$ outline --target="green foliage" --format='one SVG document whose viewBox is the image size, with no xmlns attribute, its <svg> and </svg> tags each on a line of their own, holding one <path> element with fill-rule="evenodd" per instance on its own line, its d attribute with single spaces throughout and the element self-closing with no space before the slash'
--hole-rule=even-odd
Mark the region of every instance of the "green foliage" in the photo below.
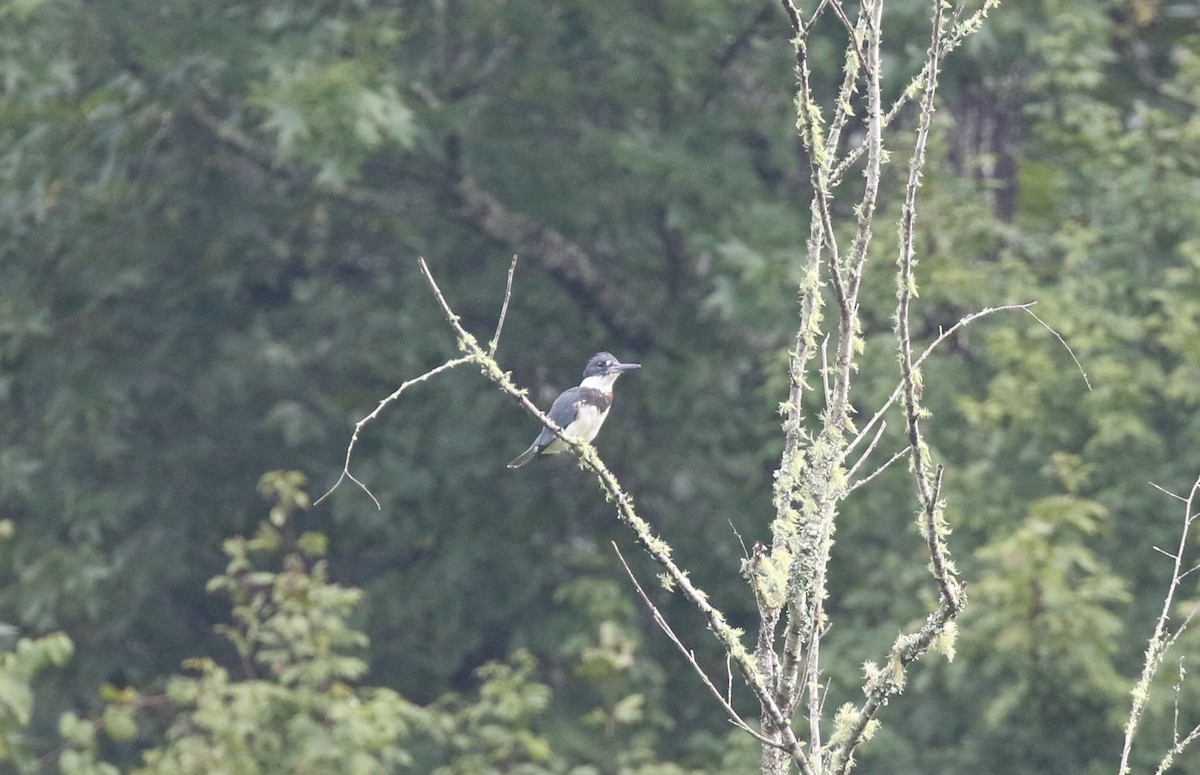
<svg viewBox="0 0 1200 775">
<path fill-rule="evenodd" d="M 36 758 L 30 754 L 26 736 L 34 714 L 34 680 L 38 673 L 49 667 L 60 667 L 70 659 L 74 648 L 72 642 L 63 634 L 58 633 L 38 638 L 19 638 L 12 649 L 0 652 L 0 761 L 19 772 L 32 772 L 36 766 Z M 5 638 L 11 637 L 11 628 L 6 626 Z"/>
<path fill-rule="evenodd" d="M 1121 699 L 1127 695 L 1127 682 L 1112 665 L 1124 629 L 1114 609 L 1131 598 L 1122 581 L 1083 543 L 1100 530 L 1107 515 L 1102 505 L 1071 495 L 1057 495 L 1034 501 L 1025 522 L 1011 534 L 997 537 L 977 552 L 983 568 L 973 596 L 975 607 L 962 623 L 965 672 L 990 679 L 1003 688 L 988 699 L 981 721 L 994 731 L 989 746 L 1003 751 L 1005 741 L 1021 751 L 1020 758 L 1048 768 L 1078 767 L 1080 762 L 1070 753 L 1074 748 L 1013 723 L 1014 716 L 1029 715 L 1031 707 L 1090 716 L 1089 726 L 1115 737 Z M 1113 712 L 1097 712 L 1108 705 Z"/>
<path fill-rule="evenodd" d="M 162 744 L 144 752 L 143 773 L 275 772 L 320 772 L 385 773 L 410 763 L 411 757 L 399 743 L 411 735 L 412 724 L 422 722 L 422 712 L 389 689 L 354 687 L 368 665 L 355 653 L 367 645 L 366 637 L 347 623 L 362 594 L 328 581 L 323 538 L 309 532 L 293 537 L 295 510 L 307 506 L 307 496 L 299 489 L 304 479 L 294 473 L 270 473 L 261 480 L 260 489 L 278 501 L 254 538 L 231 538 L 224 547 L 228 560 L 225 572 L 211 579 L 208 589 L 230 597 L 235 624 L 222 629 L 237 651 L 245 677 L 239 679 L 209 657 L 188 660 L 188 674 L 171 678 L 165 694 L 178 711 Z M 103 717 L 106 732 L 116 740 L 129 737 L 131 721 L 111 704 Z M 263 568 L 263 559 L 272 559 L 278 568 Z"/>
<path fill-rule="evenodd" d="M 480 668 L 476 676 L 482 681 L 478 700 L 450 696 L 440 700 L 434 738 L 443 746 L 440 763 L 431 770 L 436 775 L 455 775 L 479 772 L 518 772 L 529 775 L 539 775 L 563 771 L 561 763 L 556 761 L 549 742 L 536 728 L 548 706 L 551 695 L 549 688 L 532 680 L 535 662 L 528 652 L 517 652 L 510 664 L 493 663 Z"/>
<path fill-rule="evenodd" d="M 609 771 L 606 763 L 581 764 L 556 749 L 550 736 L 553 690 L 537 679 L 538 662 L 529 651 L 518 649 L 509 660 L 489 662 L 475 671 L 479 689 L 468 694 L 448 693 L 424 708 L 410 702 L 394 690 L 360 684 L 367 666 L 357 655 L 367 646 L 366 636 L 348 623 L 361 601 L 361 591 L 328 580 L 323 534 L 296 531 L 298 513 L 309 504 L 298 472 L 274 472 L 261 477 L 260 490 L 276 502 L 254 536 L 226 541 L 227 568 L 209 582 L 209 590 L 230 598 L 234 624 L 220 628 L 238 655 L 233 669 L 208 656 L 186 660 L 184 673 L 169 677 L 164 695 L 148 695 L 129 689 L 103 688 L 104 710 L 93 719 L 66 712 L 59 718 L 60 747 L 51 754 L 61 772 L 71 775 L 113 775 L 125 771 L 141 774 L 313 772 L 475 774 L 580 775 Z M 71 656 L 70 642 L 60 635 L 35 641 L 21 639 L 14 653 L 2 655 L 0 679 L 4 741 L 0 759 L 31 772 L 35 761 L 24 750 L 22 735 L 31 718 L 30 679 L 47 664 L 61 665 Z M 602 624 L 598 646 L 576 644 L 580 672 L 605 695 L 615 673 L 632 668 L 631 656 L 611 628 Z M 623 737 L 617 767 L 630 775 L 676 775 L 723 770 L 693 769 L 657 762 L 643 733 Z M 635 729 L 643 718 L 643 694 L 632 694 L 603 705 L 601 729 L 615 724 Z M 136 742 L 142 764 L 125 769 L 105 759 L 106 748 Z M 628 602 L 602 583 L 604 603 L 581 584 L 574 595 L 628 613 Z M 745 746 L 729 745 L 716 757 L 727 764 L 746 752 Z M 161 730 L 157 719 L 169 708 L 170 722 Z M 610 727 L 605 740 L 617 741 Z"/>
<path fill-rule="evenodd" d="M 357 773 L 390 772 L 409 761 L 408 753 L 396 743 L 406 736 L 417 712 L 393 692 L 385 690 L 354 690 L 339 681 L 326 686 L 290 685 L 262 680 L 232 681 L 227 671 L 208 660 L 197 660 L 190 665 L 197 675 L 173 679 L 167 691 L 172 701 L 185 710 L 168 731 L 167 743 L 144 752 L 145 764 L 136 773 L 267 772 L 282 770 L 296 772 L 336 770 Z"/>
<path fill-rule="evenodd" d="M 60 734 L 62 771 L 126 770 L 143 749 L 146 768 L 200 771 L 214 760 L 267 769 L 327 762 L 309 743 L 347 753 L 337 767 L 420 771 L 653 772 L 753 770 L 753 742 L 729 726 L 632 598 L 606 543 L 621 534 L 589 481 L 557 460 L 516 475 L 502 468 L 533 432 L 528 420 L 467 372 L 416 388 L 365 429 L 351 468 L 382 500 L 381 512 L 349 486 L 310 513 L 293 478 L 267 480 L 278 510 L 260 527 L 256 472 L 286 466 L 331 484 L 352 426 L 384 396 L 453 351 L 411 260 L 425 253 L 471 331 L 490 335 L 512 246 L 463 209 L 454 186 L 466 174 L 512 209 L 580 244 L 598 277 L 645 318 L 642 336 L 548 257 L 524 250 L 499 356 L 541 403 L 575 380 L 582 355 L 604 348 L 646 364 L 636 384 L 623 385 L 598 448 L 642 503 L 645 514 L 737 626 L 753 627 L 754 596 L 737 573 L 743 548 L 764 534 L 780 444 L 776 434 L 808 216 L 808 183 L 796 174 L 791 52 L 778 6 L 760 2 L 448 3 L 17 0 L 0 4 L 0 518 L 0 617 L 32 644 L 77 643 L 75 658 L 56 671 L 17 645 L 5 657 L 0 693 L 6 764 L 30 772 Z M 1117 676 L 1135 676 L 1167 569 L 1150 547 L 1170 544 L 1178 525 L 1148 479 L 1178 491 L 1194 478 L 1200 402 L 1200 263 L 1196 24 L 1185 3 L 1038 1 L 1000 8 L 948 69 L 919 216 L 919 342 L 981 306 L 1037 300 L 1036 313 L 1065 337 L 1090 377 L 1090 392 L 1058 340 L 1024 315 L 991 319 L 963 332 L 922 369 L 932 458 L 947 463 L 944 494 L 974 612 L 962 627 L 955 662 L 912 677 L 862 757 L 861 772 L 1068 772 L 1112 763 L 1113 730 L 1125 707 Z M 861 664 L 888 652 L 898 624 L 919 620 L 929 587 L 902 477 L 883 476 L 850 500 L 833 553 L 828 708 L 860 700 Z M 895 386 L 892 277 L 884 270 L 865 278 L 861 417 Z M 702 625 L 666 594 L 655 601 L 717 677 L 724 665 Z M 923 4 L 889 4 L 889 39 L 910 40 L 928 23 Z M 818 33 L 812 49 L 817 77 L 837 79 L 842 61 Z M 1171 691 L 1148 713 L 1148 740 L 1169 740 Z M 880 223 L 895 221 L 899 170 L 886 167 Z M 897 52 L 892 97 L 923 52 Z M 877 456 L 904 445 L 892 417 Z M 1200 714 L 1200 698 L 1183 690 L 1180 716 Z M 234 613 L 202 592 L 208 578 Z M 167 682 L 177 708 L 154 705 Z"/>
<path fill-rule="evenodd" d="M 317 170 L 317 183 L 338 187 L 359 177 L 363 163 L 374 153 L 390 144 L 399 149 L 412 146 L 417 130 L 412 110 L 391 80 L 386 58 L 403 45 L 403 19 L 397 11 L 363 4 L 342 9 L 342 15 L 327 15 L 319 8 L 300 9 L 291 4 L 267 3 L 240 10 L 272 45 L 260 49 L 260 55 L 247 65 L 262 76 L 251 81 L 246 103 L 267 135 L 273 137 L 277 156 L 281 162 L 299 162 Z"/>
</svg>

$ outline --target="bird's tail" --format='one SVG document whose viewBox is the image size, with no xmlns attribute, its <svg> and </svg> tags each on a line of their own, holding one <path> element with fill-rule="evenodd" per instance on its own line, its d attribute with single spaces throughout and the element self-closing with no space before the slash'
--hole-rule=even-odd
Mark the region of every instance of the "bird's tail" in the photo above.
<svg viewBox="0 0 1200 775">
<path fill-rule="evenodd" d="M 526 464 L 535 458 L 542 449 L 535 443 L 519 456 L 506 465 L 510 469 L 518 468 Z"/>
</svg>

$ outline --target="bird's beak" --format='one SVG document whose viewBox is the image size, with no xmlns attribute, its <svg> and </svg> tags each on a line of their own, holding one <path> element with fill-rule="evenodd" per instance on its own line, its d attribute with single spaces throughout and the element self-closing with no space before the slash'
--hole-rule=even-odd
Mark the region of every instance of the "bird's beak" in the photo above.
<svg viewBox="0 0 1200 775">
<path fill-rule="evenodd" d="M 613 370 L 619 372 L 632 371 L 640 368 L 640 364 L 636 363 L 619 363 L 610 368 Z"/>
</svg>

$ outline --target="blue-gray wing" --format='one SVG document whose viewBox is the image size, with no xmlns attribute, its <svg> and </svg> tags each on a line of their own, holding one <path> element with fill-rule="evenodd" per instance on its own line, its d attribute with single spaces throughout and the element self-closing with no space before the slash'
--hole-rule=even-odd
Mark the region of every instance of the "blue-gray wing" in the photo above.
<svg viewBox="0 0 1200 775">
<path fill-rule="evenodd" d="M 576 403 L 580 397 L 582 392 L 581 388 L 577 387 L 566 391 L 556 399 L 548 413 L 551 420 L 561 428 L 566 429 L 576 419 L 577 409 Z M 514 460 L 509 463 L 507 467 L 511 469 L 523 466 L 541 454 L 556 438 L 551 430 L 544 427 L 529 448 Z"/>
<path fill-rule="evenodd" d="M 548 413 L 551 420 L 561 428 L 565 429 L 575 418 L 577 410 L 577 403 L 581 391 L 579 387 L 573 387 L 564 392 L 556 399 Z M 556 438 L 550 428 L 543 428 L 535 444 L 539 446 L 545 446 Z"/>
</svg>

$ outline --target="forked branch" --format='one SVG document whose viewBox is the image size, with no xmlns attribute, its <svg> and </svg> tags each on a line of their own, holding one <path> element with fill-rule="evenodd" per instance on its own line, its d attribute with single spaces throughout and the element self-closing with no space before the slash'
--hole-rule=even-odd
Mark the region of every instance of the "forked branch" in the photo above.
<svg viewBox="0 0 1200 775">
<path fill-rule="evenodd" d="M 672 560 L 670 546 L 654 534 L 648 523 L 637 514 L 632 497 L 621 485 L 590 444 L 568 435 L 529 399 L 526 391 L 517 386 L 509 373 L 501 368 L 491 353 L 482 348 L 476 338 L 462 327 L 460 320 L 449 304 L 422 257 L 419 266 L 447 320 L 456 335 L 457 345 L 467 358 L 478 366 L 486 378 L 519 403 L 525 411 L 549 429 L 579 458 L 582 467 L 596 475 L 609 500 L 615 504 L 618 518 L 633 532 L 637 542 L 665 570 L 667 578 L 704 616 L 708 625 L 762 706 L 766 709 L 773 728 L 781 737 L 780 745 L 806 773 L 808 768 L 804 750 L 766 682 L 756 668 L 753 656 L 741 641 L 741 631 L 731 626 L 722 612 L 709 603 L 707 594 L 694 585 L 686 572 Z"/>
<path fill-rule="evenodd" d="M 928 78 L 923 92 L 915 146 L 910 158 L 900 228 L 900 251 L 898 259 L 898 298 L 896 333 L 899 346 L 903 388 L 903 403 L 907 426 L 909 445 L 912 451 L 913 471 L 922 511 L 921 526 L 931 557 L 931 569 L 952 619 L 963 606 L 958 582 L 953 576 L 945 540 L 948 530 L 945 524 L 940 501 L 941 466 L 935 473 L 930 469 L 929 453 L 921 430 L 920 376 L 914 366 L 910 321 L 911 302 L 916 292 L 915 265 L 915 245 L 916 201 L 935 104 L 936 88 L 946 40 L 942 1 L 934 0 L 931 43 L 926 67 Z"/>
<path fill-rule="evenodd" d="M 731 723 L 763 744 L 786 751 L 786 747 L 766 737 L 751 727 L 732 706 L 730 698 L 716 687 L 698 662 L 693 651 L 686 646 L 674 631 L 640 584 L 616 543 L 611 544 L 630 580 L 644 604 L 650 612 L 655 622 L 689 663 L 704 685 L 725 711 Z M 802 768 L 808 773 L 807 762 L 802 760 Z"/>
<path fill-rule="evenodd" d="M 443 372 L 471 361 L 469 355 L 450 360 L 420 375 L 401 384 L 392 394 L 381 400 L 373 411 L 355 423 L 355 427 L 346 451 L 343 469 L 339 477 L 329 489 L 314 501 L 314 506 L 320 503 L 348 479 L 360 487 L 372 500 L 378 509 L 382 508 L 380 502 L 366 485 L 352 474 L 350 470 L 351 458 L 360 434 L 365 426 L 376 419 L 385 408 L 400 397 L 406 390 L 414 385 L 425 381 Z M 493 336 L 489 343 L 489 354 L 494 356 L 503 328 L 511 296 L 514 274 L 518 258 L 515 254 L 511 260 L 507 275 L 504 297 Z"/>
<path fill-rule="evenodd" d="M 1163 663 L 1169 649 L 1192 621 L 1197 612 L 1195 607 L 1190 611 L 1183 622 L 1173 633 L 1169 631 L 1170 612 L 1183 577 L 1189 572 L 1185 568 L 1183 560 L 1192 524 L 1200 515 L 1197 511 L 1197 498 L 1200 493 L 1200 476 L 1193 483 L 1186 499 L 1172 493 L 1167 493 L 1184 502 L 1183 517 L 1178 545 L 1173 555 L 1167 554 L 1173 559 L 1172 575 L 1153 633 L 1146 651 L 1141 676 L 1133 688 L 1130 714 L 1125 727 L 1123 747 L 1118 771 L 1119 775 L 1126 775 L 1130 769 L 1129 759 L 1133 743 L 1149 698 L 1151 685 Z M 1194 730 L 1181 740 L 1177 740 L 1164 757 L 1160 771 L 1185 747 L 1195 740 L 1198 733 Z"/>
</svg>

